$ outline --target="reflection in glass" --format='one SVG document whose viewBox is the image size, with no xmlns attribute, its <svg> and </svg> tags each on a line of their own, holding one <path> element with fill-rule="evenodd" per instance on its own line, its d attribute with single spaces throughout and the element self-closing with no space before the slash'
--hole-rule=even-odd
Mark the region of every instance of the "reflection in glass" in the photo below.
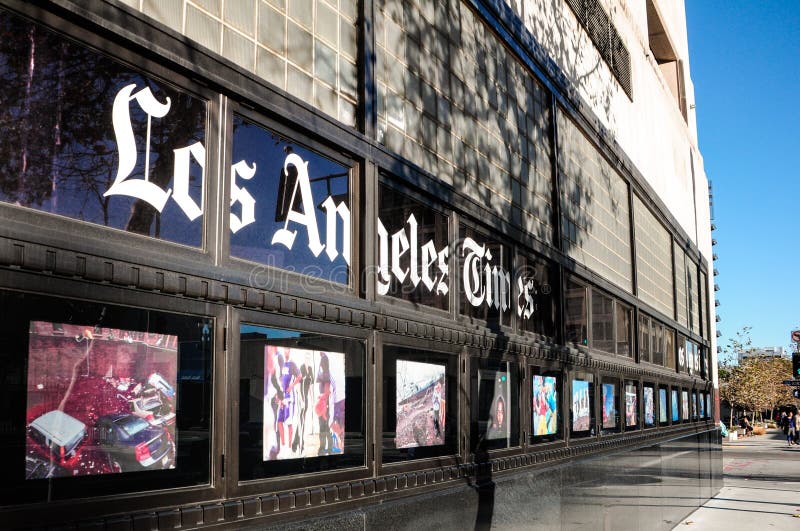
<svg viewBox="0 0 800 531">
<path fill-rule="evenodd" d="M 566 340 L 577 345 L 588 346 L 587 305 L 587 293 L 586 287 L 570 279 L 566 281 L 565 294 L 565 322 Z"/>
<path fill-rule="evenodd" d="M 519 265 L 516 273 L 517 283 L 515 287 L 515 305 L 519 329 L 550 337 L 555 336 L 556 324 L 556 309 L 557 301 L 556 297 L 560 292 L 552 284 L 555 274 L 554 267 L 545 259 L 523 255 L 518 255 L 517 259 Z"/>
<path fill-rule="evenodd" d="M 614 353 L 614 310 L 613 299 L 596 290 L 592 290 L 592 311 L 591 315 L 592 325 L 592 348 L 610 353 Z"/>
<path fill-rule="evenodd" d="M 177 150 L 198 144 L 195 153 L 203 152 L 206 103 L 145 76 L 92 50 L 83 47 L 35 24 L 2 11 L 0 15 L 0 73 L 3 89 L 0 93 L 0 127 L 5 132 L 0 145 L 0 201 L 106 226 L 198 247 L 202 242 L 202 216 L 192 209 L 181 206 L 193 203 L 202 213 L 204 153 L 199 157 L 186 157 L 188 184 L 175 181 Z M 121 181 L 127 185 L 149 181 L 157 194 L 167 198 L 162 208 L 128 194 L 105 195 L 114 183 Z M 132 148 L 131 158 L 123 164 L 119 151 L 123 141 Z M 149 101 L 151 107 L 167 108 L 164 115 L 144 113 Z M 118 96 L 120 110 L 125 109 L 129 115 L 113 113 Z"/>
<path fill-rule="evenodd" d="M 345 285 L 348 281 L 351 261 L 350 168 L 327 158 L 284 137 L 235 115 L 233 122 L 234 187 L 244 190 L 256 202 L 251 206 L 244 192 L 239 192 L 231 207 L 231 218 L 239 221 L 231 224 L 231 256 Z"/>
<path fill-rule="evenodd" d="M 386 267 L 379 271 L 379 284 L 388 283 L 385 288 L 387 295 L 445 310 L 449 308 L 450 281 L 447 269 L 448 251 L 448 217 L 434 209 L 412 199 L 383 184 L 379 187 L 379 221 L 387 232 L 378 236 L 387 240 L 379 242 L 379 264 Z M 398 257 L 397 269 L 389 265 L 395 253 Z M 400 281 L 398 275 L 405 277 Z M 389 278 L 382 278 L 385 273 Z"/>
</svg>

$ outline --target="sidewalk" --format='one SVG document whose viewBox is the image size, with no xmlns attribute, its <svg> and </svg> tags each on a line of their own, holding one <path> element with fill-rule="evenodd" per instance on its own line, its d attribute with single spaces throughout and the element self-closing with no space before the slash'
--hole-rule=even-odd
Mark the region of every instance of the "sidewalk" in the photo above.
<svg viewBox="0 0 800 531">
<path fill-rule="evenodd" d="M 718 495 L 679 523 L 674 530 L 761 530 L 765 529 L 786 530 L 800 530 L 800 446 L 788 447 L 782 431 L 774 429 L 761 436 L 753 436 L 736 441 L 723 443 L 723 458 L 724 486 Z"/>
</svg>

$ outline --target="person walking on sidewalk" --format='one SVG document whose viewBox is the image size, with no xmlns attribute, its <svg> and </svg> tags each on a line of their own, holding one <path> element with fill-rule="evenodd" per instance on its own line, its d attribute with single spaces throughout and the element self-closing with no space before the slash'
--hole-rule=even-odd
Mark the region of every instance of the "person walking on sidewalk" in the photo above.
<svg viewBox="0 0 800 531">
<path fill-rule="evenodd" d="M 794 444 L 794 439 L 797 428 L 796 417 L 790 411 L 787 416 L 787 423 L 788 427 L 787 436 L 787 445 L 790 446 Z"/>
</svg>

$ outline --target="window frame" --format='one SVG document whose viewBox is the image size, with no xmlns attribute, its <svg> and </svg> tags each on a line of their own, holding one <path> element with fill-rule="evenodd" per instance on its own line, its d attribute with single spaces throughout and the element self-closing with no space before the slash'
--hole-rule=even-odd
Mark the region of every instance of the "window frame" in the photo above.
<svg viewBox="0 0 800 531">
<path fill-rule="evenodd" d="M 567 395 L 567 373 L 560 364 L 553 362 L 537 362 L 526 362 L 526 376 L 523 384 L 524 388 L 524 399 L 526 419 L 524 436 L 525 440 L 525 448 L 529 451 L 534 451 L 543 447 L 559 447 L 565 445 L 572 427 L 569 421 L 571 406 L 571 378 L 569 382 L 570 393 Z M 533 395 L 532 388 L 534 375 L 548 376 L 553 375 L 557 377 L 557 393 L 561 393 L 558 399 L 559 414 L 557 420 L 558 426 L 554 435 L 534 436 L 532 399 Z"/>
<path fill-rule="evenodd" d="M 73 43 L 110 59 L 144 76 L 206 102 L 205 137 L 204 145 L 206 152 L 204 179 L 205 186 L 200 245 L 195 247 L 122 230 L 13 204 L 0 202 L 0 218 L 4 218 L 4 229 L 9 236 L 54 247 L 63 247 L 65 240 L 70 242 L 69 250 L 101 256 L 108 259 L 137 263 L 168 270 L 197 271 L 199 267 L 210 271 L 219 256 L 217 252 L 218 242 L 213 225 L 219 214 L 218 206 L 221 202 L 218 193 L 220 176 L 210 169 L 219 166 L 219 126 L 223 112 L 218 93 L 179 72 L 151 59 L 148 55 L 136 52 L 124 42 L 110 40 L 74 21 L 67 22 L 59 16 L 31 5 L 22 5 L 12 8 L 4 5 L 1 10 L 28 21 Z M 182 40 L 169 40 L 188 54 L 192 48 Z M 74 238 L 75 233 L 81 234 L 81 238 Z"/>
<path fill-rule="evenodd" d="M 289 127 L 271 113 L 258 111 L 245 105 L 228 100 L 225 116 L 225 133 L 226 141 L 220 174 L 222 181 L 220 188 L 225 206 L 219 216 L 219 265 L 234 275 L 234 281 L 241 284 L 251 284 L 254 279 L 254 272 L 263 271 L 271 278 L 286 279 L 278 285 L 281 292 L 300 297 L 307 297 L 309 288 L 314 290 L 316 299 L 334 303 L 340 299 L 343 289 L 348 295 L 355 296 L 365 287 L 361 278 L 361 213 L 360 206 L 364 176 L 364 165 L 357 156 L 349 154 L 343 149 L 314 138 L 298 127 Z M 233 146 L 233 124 L 235 115 L 254 125 L 335 163 L 349 168 L 348 185 L 349 196 L 351 252 L 347 283 L 341 283 L 231 255 L 230 221 L 231 173 Z M 320 254 L 321 261 L 327 259 Z M 240 185 L 247 186 L 239 180 Z"/>
<path fill-rule="evenodd" d="M 172 503 L 178 505 L 193 504 L 218 499 L 225 494 L 224 480 L 221 476 L 220 462 L 224 446 L 224 437 L 219 427 L 227 413 L 227 402 L 225 395 L 224 366 L 226 311 L 223 305 L 169 296 L 157 293 L 134 292 L 121 287 L 84 282 L 46 282 L 46 290 L 39 276 L 0 270 L 0 289 L 11 293 L 16 292 L 65 302 L 71 300 L 100 305 L 106 304 L 129 309 L 213 319 L 213 348 L 210 361 L 211 379 L 209 391 L 209 469 L 207 482 L 199 485 L 157 487 L 147 490 L 132 492 L 122 492 L 105 495 L 70 499 L 68 503 L 74 509 L 89 512 L 98 516 L 126 511 L 135 513 L 142 505 L 157 506 L 163 503 L 164 496 L 168 495 Z M 35 512 L 41 515 L 42 510 L 56 518 L 62 512 L 51 510 L 58 502 L 38 501 L 7 506 L 10 522 L 18 517 L 23 519 Z M 124 482 L 126 474 L 119 474 L 119 481 Z M 91 288 L 91 296 L 87 298 L 87 287 Z"/>
<path fill-rule="evenodd" d="M 302 473 L 245 480 L 239 479 L 239 398 L 230 400 L 229 417 L 238 429 L 229 429 L 225 435 L 228 447 L 225 480 L 228 497 L 265 494 L 332 483 L 337 483 L 370 477 L 374 470 L 371 452 L 373 433 L 370 427 L 374 415 L 370 401 L 365 404 L 364 414 L 364 465 L 309 473 Z M 240 330 L 243 324 L 275 329 L 298 331 L 313 331 L 321 334 L 356 340 L 364 344 L 364 392 L 366 397 L 373 391 L 371 372 L 374 366 L 368 362 L 368 354 L 372 346 L 371 334 L 367 330 L 334 323 L 328 323 L 276 314 L 270 314 L 248 309 L 238 308 L 231 312 L 227 337 L 227 353 L 226 378 L 227 392 L 230 397 L 239 397 L 241 354 L 239 346 L 241 341 Z"/>
</svg>

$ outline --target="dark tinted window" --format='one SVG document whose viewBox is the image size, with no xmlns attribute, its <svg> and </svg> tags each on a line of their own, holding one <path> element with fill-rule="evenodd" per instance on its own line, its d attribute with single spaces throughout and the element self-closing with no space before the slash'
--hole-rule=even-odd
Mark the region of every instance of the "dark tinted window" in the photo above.
<svg viewBox="0 0 800 531">
<path fill-rule="evenodd" d="M 232 181 L 230 225 L 231 229 L 231 255 L 273 267 L 344 284 L 348 282 L 352 256 L 350 194 L 350 168 L 263 127 L 250 122 L 239 116 L 234 116 L 233 130 Z M 253 277 L 257 287 L 267 288 L 282 280 L 266 275 Z"/>
<path fill-rule="evenodd" d="M 203 179 L 206 103 L 32 23 L 0 11 L 0 127 L 5 132 L 0 146 L 0 201 L 192 246 L 202 245 Z"/>
<path fill-rule="evenodd" d="M 15 309 L 5 313 L 0 325 L 0 356 L 4 383 L 0 388 L 0 427 L 0 449 L 4 457 L 4 466 L 0 468 L 0 493 L 9 504 L 39 502 L 208 484 L 210 480 L 211 371 L 214 340 L 214 321 L 210 318 L 35 295 L 0 291 L 0 307 Z M 128 462 L 132 446 L 119 444 L 110 432 L 113 419 L 122 419 L 122 425 L 136 438 L 136 432 L 147 432 L 169 442 L 166 447 L 150 446 L 152 460 L 145 466 Z M 131 412 L 131 402 L 148 393 L 158 393 L 163 403 L 161 410 L 142 419 Z M 32 423 L 60 433 L 60 444 L 53 440 L 49 449 L 45 438 L 38 437 Z M 48 463 L 50 481 L 42 481 L 35 471 L 25 475 L 38 462 Z M 157 389 L 151 384 L 155 373 L 171 386 Z"/>
<path fill-rule="evenodd" d="M 588 320 L 587 295 L 587 290 L 585 286 L 570 279 L 566 281 L 565 294 L 565 324 L 566 340 L 571 343 L 584 346 L 588 346 L 588 329 L 587 324 Z"/>
<path fill-rule="evenodd" d="M 512 304 L 511 265 L 511 253 L 507 246 L 468 226 L 461 225 L 460 238 L 457 248 L 459 277 L 459 287 L 461 294 L 461 313 L 470 317 L 491 322 L 498 322 L 509 327 L 511 323 Z"/>
<path fill-rule="evenodd" d="M 556 278 L 555 268 L 543 258 L 533 258 L 523 255 L 518 255 L 518 268 L 515 273 L 516 283 L 514 287 L 517 321 L 521 330 L 532 332 L 551 337 L 555 336 L 557 298 L 559 291 L 554 283 Z"/>
<path fill-rule="evenodd" d="M 448 217 L 435 209 L 421 203 L 385 185 L 381 185 L 379 196 L 377 292 L 395 297 L 445 310 L 449 309 L 449 291 L 452 284 L 449 274 Z"/>
</svg>

